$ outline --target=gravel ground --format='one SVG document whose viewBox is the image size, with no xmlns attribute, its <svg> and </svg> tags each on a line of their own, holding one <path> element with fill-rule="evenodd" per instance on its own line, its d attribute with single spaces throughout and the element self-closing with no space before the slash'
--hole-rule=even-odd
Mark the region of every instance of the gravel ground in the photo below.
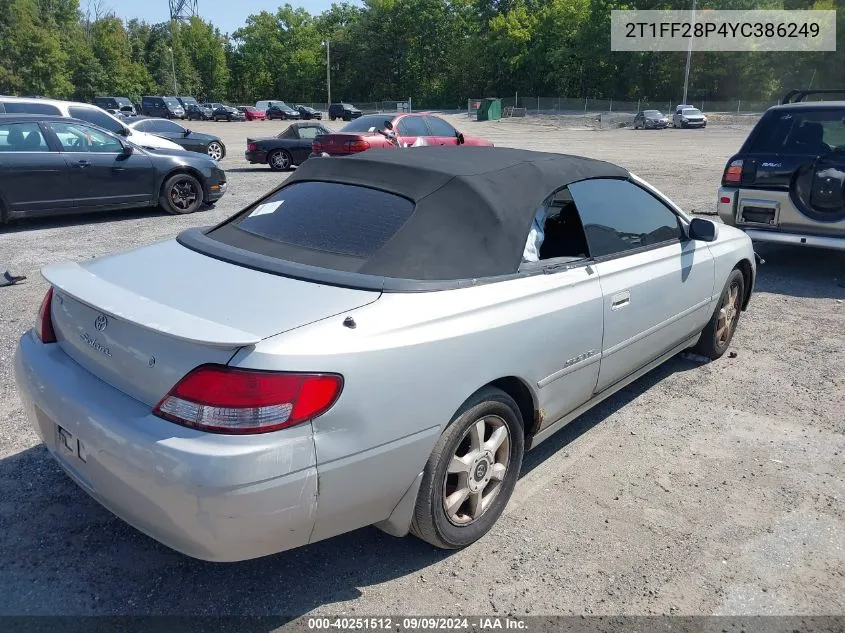
<svg viewBox="0 0 845 633">
<path fill-rule="evenodd" d="M 240 564 L 206 564 L 168 550 L 111 516 L 71 483 L 51 460 L 22 415 L 10 364 L 17 339 L 32 323 L 46 285 L 37 272 L 45 264 L 64 259 L 81 260 L 171 237 L 185 227 L 215 223 L 283 181 L 286 176 L 244 163 L 245 136 L 278 131 L 284 123 L 194 123 L 191 127 L 220 134 L 228 146 L 229 192 L 215 209 L 182 218 L 146 211 L 20 223 L 0 230 L 0 266 L 30 276 L 24 284 L 0 289 L 0 614 L 356 614 L 577 614 L 778 615 L 845 614 L 845 356 L 842 349 L 845 324 L 845 254 L 766 247 L 756 293 L 733 341 L 735 355 L 707 365 L 680 356 L 615 395 L 527 456 L 524 471 L 505 516 L 485 539 L 458 553 L 441 552 L 413 538 L 396 539 L 369 528 L 294 551 Z M 741 121 L 730 121 L 698 131 L 655 131 L 564 129 L 556 122 L 529 119 L 479 123 L 456 115 L 453 121 L 468 135 L 486 136 L 497 144 L 579 154 L 612 160 L 643 176 L 691 212 L 711 213 L 721 169 L 750 129 Z"/>
</svg>

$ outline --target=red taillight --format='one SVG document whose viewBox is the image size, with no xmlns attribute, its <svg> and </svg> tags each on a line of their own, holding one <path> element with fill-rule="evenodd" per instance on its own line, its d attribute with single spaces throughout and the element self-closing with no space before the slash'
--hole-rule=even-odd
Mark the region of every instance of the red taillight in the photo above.
<svg viewBox="0 0 845 633">
<path fill-rule="evenodd" d="M 247 150 L 250 151 L 256 151 L 257 149 L 257 145 L 253 143 L 249 143 L 247 147 Z"/>
<path fill-rule="evenodd" d="M 310 420 L 326 412 L 337 401 L 343 386 L 342 376 L 335 374 L 307 374 L 259 371 L 216 365 L 205 365 L 195 369 L 185 376 L 152 411 L 155 415 L 179 424 L 210 432 L 236 434 L 249 434 L 264 433 L 290 427 Z"/>
<path fill-rule="evenodd" d="M 723 196 L 721 197 L 720 198 L 720 203 L 727 204 L 731 203 L 732 201 L 733 200 L 729 197 L 727 196 Z"/>
<path fill-rule="evenodd" d="M 323 147 L 322 143 L 317 141 L 313 141 L 312 144 L 312 152 L 315 153 L 322 153 L 323 149 Z"/>
<path fill-rule="evenodd" d="M 370 144 L 364 140 L 359 139 L 355 140 L 346 141 L 344 144 L 345 152 L 352 153 L 364 151 L 370 148 Z"/>
<path fill-rule="evenodd" d="M 36 334 L 43 343 L 55 343 L 57 339 L 53 328 L 51 312 L 51 307 L 53 295 L 53 289 L 51 286 L 41 303 L 38 314 L 38 318 L 35 329 Z"/>
<path fill-rule="evenodd" d="M 733 160 L 726 168 L 723 179 L 725 183 L 740 183 L 741 181 L 743 164 L 743 160 Z"/>
</svg>

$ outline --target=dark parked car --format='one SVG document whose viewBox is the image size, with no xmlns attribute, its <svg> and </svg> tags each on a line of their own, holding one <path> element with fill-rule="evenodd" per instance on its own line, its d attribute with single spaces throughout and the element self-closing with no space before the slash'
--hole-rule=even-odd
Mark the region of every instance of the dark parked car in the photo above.
<svg viewBox="0 0 845 633">
<path fill-rule="evenodd" d="M 186 111 L 187 111 L 188 106 L 193 105 L 199 105 L 197 100 L 193 97 L 187 96 L 181 96 L 176 98 Z"/>
<path fill-rule="evenodd" d="M 328 113 L 330 120 L 334 121 L 339 118 L 345 121 L 350 121 L 361 116 L 362 112 L 353 105 L 343 102 L 330 104 Z"/>
<path fill-rule="evenodd" d="M 294 122 L 285 130 L 276 136 L 258 139 L 247 138 L 247 149 L 245 153 L 246 160 L 252 164 L 265 163 L 269 165 L 271 169 L 278 171 L 286 170 L 305 161 L 311 152 L 313 140 L 320 135 L 331 134 L 330 130 L 321 123 L 311 122 Z"/>
<path fill-rule="evenodd" d="M 226 174 L 210 157 L 179 150 L 145 150 L 105 130 L 76 119 L 42 115 L 0 115 L 0 221 L 16 218 L 108 210 L 159 205 L 172 214 L 194 213 L 204 202 L 211 204 L 220 199 L 226 191 Z"/>
<path fill-rule="evenodd" d="M 278 119 L 283 120 L 293 119 L 295 120 L 300 118 L 300 113 L 283 102 L 274 102 L 266 111 L 266 116 L 268 120 Z"/>
<path fill-rule="evenodd" d="M 208 103 L 202 105 L 212 110 L 212 119 L 215 121 L 219 121 L 223 120 L 228 121 L 245 121 L 246 119 L 245 115 L 236 108 L 220 103 Z"/>
<path fill-rule="evenodd" d="M 295 105 L 295 109 L 299 112 L 302 120 L 312 120 L 310 119 L 321 120 L 322 118 L 322 113 L 315 109 L 307 106 L 301 105 Z"/>
<path fill-rule="evenodd" d="M 718 191 L 717 211 L 724 223 L 742 229 L 753 241 L 839 250 L 845 252 L 845 100 L 805 101 L 807 96 L 826 95 L 845 96 L 845 90 L 808 90 L 792 90 L 781 100 L 781 104 L 770 108 L 763 114 L 737 153 L 728 159 L 723 172 L 721 187 Z"/>
<path fill-rule="evenodd" d="M 211 120 L 213 117 L 213 111 L 211 108 L 198 104 L 189 104 L 185 106 L 186 118 L 189 120 Z"/>
<path fill-rule="evenodd" d="M 140 114 L 146 116 L 166 118 L 185 118 L 185 112 L 184 108 L 177 98 L 165 96 L 142 96 L 141 110 Z"/>
<path fill-rule="evenodd" d="M 664 129 L 668 127 L 668 118 L 658 110 L 645 110 L 637 113 L 634 119 L 634 129 Z"/>
<path fill-rule="evenodd" d="M 206 154 L 213 159 L 218 161 L 224 158 L 226 151 L 222 140 L 217 136 L 193 131 L 167 119 L 153 118 L 142 118 L 128 122 L 131 128 L 165 138 L 174 142 L 189 151 Z"/>
<path fill-rule="evenodd" d="M 95 97 L 92 103 L 106 110 L 115 110 L 121 113 L 125 116 L 132 116 L 137 114 L 136 110 L 131 100 L 126 97 Z"/>
</svg>

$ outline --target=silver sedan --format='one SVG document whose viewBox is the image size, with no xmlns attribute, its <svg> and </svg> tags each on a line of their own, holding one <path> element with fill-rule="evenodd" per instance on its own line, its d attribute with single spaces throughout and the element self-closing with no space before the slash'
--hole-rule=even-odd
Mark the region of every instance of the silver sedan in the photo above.
<svg viewBox="0 0 845 633">
<path fill-rule="evenodd" d="M 613 164 L 577 157 L 498 148 L 430 148 L 367 151 L 355 157 L 311 159 L 280 187 L 217 227 L 188 230 L 172 240 L 91 261 L 49 265 L 42 272 L 50 284 L 34 328 L 21 338 L 15 361 L 15 377 L 30 420 L 52 455 L 78 485 L 119 517 L 170 547 L 201 560 L 234 561 L 268 555 L 372 524 L 395 536 L 411 533 L 441 548 L 461 548 L 484 536 L 502 513 L 517 481 L 524 453 L 588 409 L 688 347 L 714 360 L 725 353 L 752 292 L 756 271 L 751 241 L 739 230 L 688 216 L 647 183 Z"/>
</svg>

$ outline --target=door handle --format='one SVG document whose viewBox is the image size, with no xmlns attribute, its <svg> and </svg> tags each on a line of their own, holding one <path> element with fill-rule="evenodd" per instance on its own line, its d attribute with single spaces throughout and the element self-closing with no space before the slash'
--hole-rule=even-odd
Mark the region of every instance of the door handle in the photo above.
<svg viewBox="0 0 845 633">
<path fill-rule="evenodd" d="M 90 166 L 91 165 L 90 161 L 86 160 L 80 160 L 76 162 L 75 161 L 74 166 L 81 168 L 86 168 Z"/>
<path fill-rule="evenodd" d="M 627 290 L 622 292 L 618 293 L 612 297 L 612 302 L 611 309 L 616 310 L 620 309 L 626 306 L 630 303 L 630 291 Z"/>
</svg>

